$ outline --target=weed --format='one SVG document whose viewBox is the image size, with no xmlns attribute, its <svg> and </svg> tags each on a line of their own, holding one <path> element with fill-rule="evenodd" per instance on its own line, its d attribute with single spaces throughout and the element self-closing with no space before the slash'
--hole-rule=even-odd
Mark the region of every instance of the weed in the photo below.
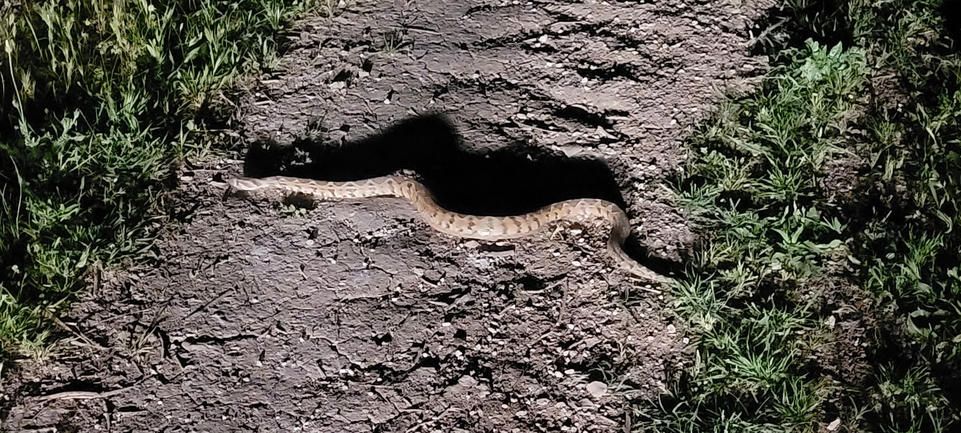
<svg viewBox="0 0 961 433">
<path fill-rule="evenodd" d="M 391 55 L 398 52 L 403 48 L 411 44 L 407 39 L 406 31 L 392 30 L 383 34 L 382 37 L 381 51 L 387 54 Z"/>
</svg>

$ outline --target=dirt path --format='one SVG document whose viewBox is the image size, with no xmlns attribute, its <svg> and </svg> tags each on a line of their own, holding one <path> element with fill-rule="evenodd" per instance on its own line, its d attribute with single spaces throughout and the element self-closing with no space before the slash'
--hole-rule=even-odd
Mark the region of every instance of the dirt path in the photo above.
<svg viewBox="0 0 961 433">
<path fill-rule="evenodd" d="M 644 291 L 645 284 L 613 270 L 603 251 L 604 229 L 564 224 L 530 238 L 498 243 L 455 240 L 431 231 L 404 200 L 387 198 L 325 203 L 276 195 L 225 194 L 224 178 L 244 171 L 240 160 L 198 162 L 167 202 L 171 221 L 163 231 L 156 265 L 92 275 L 90 292 L 62 320 L 74 334 L 41 363 L 25 360 L 4 365 L 3 431 L 222 431 L 437 432 L 624 431 L 628 408 L 660 394 L 687 359 L 688 342 L 663 297 Z M 284 173 L 336 179 L 363 177 L 401 168 L 415 169 L 447 208 L 471 213 L 508 214 L 572 196 L 602 197 L 625 205 L 634 226 L 633 255 L 663 271 L 679 270 L 693 235 L 662 184 L 683 164 L 682 130 L 713 104 L 713 88 L 727 88 L 759 73 L 765 61 L 745 55 L 752 21 L 765 5 L 732 2 L 576 3 L 546 2 L 365 2 L 352 4 L 333 18 L 310 19 L 296 28 L 293 49 L 243 94 L 238 132 L 255 150 L 245 166 L 249 175 Z"/>
</svg>

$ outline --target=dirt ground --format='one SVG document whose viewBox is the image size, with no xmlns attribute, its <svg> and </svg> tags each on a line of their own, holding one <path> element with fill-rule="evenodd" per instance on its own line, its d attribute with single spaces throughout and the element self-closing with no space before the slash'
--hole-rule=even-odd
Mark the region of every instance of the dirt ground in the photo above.
<svg viewBox="0 0 961 433">
<path fill-rule="evenodd" d="M 587 196 L 610 199 L 626 207 L 634 229 L 628 252 L 663 273 L 678 273 L 695 237 L 664 184 L 684 164 L 683 131 L 713 106 L 717 90 L 738 87 L 764 71 L 765 59 L 747 55 L 755 23 L 771 4 L 738 1 L 548 2 L 350 2 L 332 17 L 317 16 L 298 24 L 291 35 L 291 47 L 269 74 L 251 80 L 229 103 L 238 106 L 226 135 L 237 143 L 232 155 L 189 163 L 165 203 L 167 217 L 152 265 L 91 272 L 89 291 L 61 318 L 66 338 L 42 361 L 23 359 L 3 366 L 2 431 L 56 432 L 107 431 L 506 432 L 629 432 L 633 413 L 666 390 L 675 372 L 690 362 L 690 343 L 664 296 L 650 292 L 651 285 L 614 270 L 604 251 L 605 228 L 564 224 L 517 241 L 489 243 L 450 238 L 429 230 L 406 200 L 389 198 L 318 202 L 307 197 L 229 192 L 224 180 L 232 176 L 283 174 L 335 180 L 360 179 L 404 169 L 417 173 L 445 207 L 464 213 L 502 215 L 528 211 L 561 199 Z"/>
</svg>

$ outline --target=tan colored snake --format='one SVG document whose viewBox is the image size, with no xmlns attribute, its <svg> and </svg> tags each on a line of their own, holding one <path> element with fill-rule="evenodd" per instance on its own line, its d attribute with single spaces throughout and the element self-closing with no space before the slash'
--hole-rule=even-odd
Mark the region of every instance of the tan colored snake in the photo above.
<svg viewBox="0 0 961 433">
<path fill-rule="evenodd" d="M 337 182 L 278 176 L 262 178 L 250 178 L 242 177 L 226 181 L 237 190 L 279 189 L 312 195 L 325 199 L 363 198 L 381 196 L 403 197 L 410 201 L 427 224 L 439 232 L 456 237 L 485 240 L 501 240 L 527 236 L 559 220 L 569 220 L 580 221 L 602 219 L 611 223 L 612 227 L 607 244 L 607 250 L 617 265 L 636 276 L 651 281 L 665 283 L 671 281 L 630 258 L 623 249 L 623 244 L 630 232 L 629 220 L 624 211 L 614 203 L 599 199 L 574 199 L 557 202 L 530 213 L 514 216 L 477 216 L 458 213 L 447 210 L 438 205 L 429 191 L 423 184 L 409 177 L 398 175 L 392 175 L 356 181 Z"/>
</svg>

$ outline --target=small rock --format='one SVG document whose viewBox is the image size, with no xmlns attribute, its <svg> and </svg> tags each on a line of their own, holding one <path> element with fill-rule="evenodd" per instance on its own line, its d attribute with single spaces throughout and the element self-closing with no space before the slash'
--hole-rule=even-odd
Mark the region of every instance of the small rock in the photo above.
<svg viewBox="0 0 961 433">
<path fill-rule="evenodd" d="M 590 383 L 586 387 L 588 392 L 595 398 L 599 398 L 606 394 L 607 386 L 604 382 L 595 381 Z"/>
<path fill-rule="evenodd" d="M 477 380 L 469 376 L 464 376 L 458 379 L 458 384 L 464 387 L 473 387 L 477 385 L 478 384 Z"/>
<path fill-rule="evenodd" d="M 826 428 L 829 431 L 833 431 L 837 429 L 840 425 L 841 421 L 840 418 L 837 418 L 831 422 Z"/>
</svg>

